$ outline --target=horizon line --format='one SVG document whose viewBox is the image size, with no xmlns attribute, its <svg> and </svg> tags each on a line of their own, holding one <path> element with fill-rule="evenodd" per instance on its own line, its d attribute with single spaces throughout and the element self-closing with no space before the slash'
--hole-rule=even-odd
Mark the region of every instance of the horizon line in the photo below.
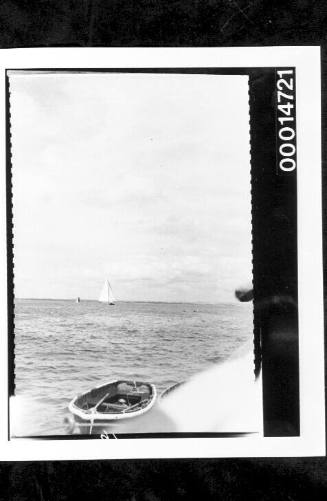
<svg viewBox="0 0 327 501">
<path fill-rule="evenodd" d="M 207 301 L 175 301 L 153 300 L 119 300 L 115 301 L 115 304 L 120 303 L 153 303 L 176 304 L 207 304 L 211 305 L 226 304 L 240 304 L 240 302 L 235 299 L 235 301 L 205 302 Z M 77 298 L 48 298 L 26 297 L 15 297 L 14 300 L 27 300 L 50 301 L 64 301 L 75 302 Z M 84 299 L 80 298 L 80 302 L 85 302 L 87 301 L 92 302 L 96 302 L 103 303 L 95 299 Z"/>
</svg>

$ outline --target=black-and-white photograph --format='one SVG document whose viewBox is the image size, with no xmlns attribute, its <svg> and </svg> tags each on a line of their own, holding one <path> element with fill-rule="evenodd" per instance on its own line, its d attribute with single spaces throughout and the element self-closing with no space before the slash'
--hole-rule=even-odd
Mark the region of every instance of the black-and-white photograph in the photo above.
<svg viewBox="0 0 327 501">
<path fill-rule="evenodd" d="M 311 221 L 321 221 L 321 149 L 320 52 L 315 47 L 281 47 L 268 49 L 255 48 L 167 50 L 53 49 L 1 52 L 0 73 L 3 79 L 0 107 L 5 119 L 0 125 L 3 168 L 1 180 L 0 215 L 3 222 L 0 256 L 5 281 L 0 285 L 1 315 L 0 355 L 1 359 L 0 397 L 5 412 L 0 415 L 0 453 L 2 460 L 30 460 L 225 457 L 281 457 L 325 454 L 323 281 L 322 277 L 321 226 Z"/>
<path fill-rule="evenodd" d="M 9 76 L 10 135 L 11 142 L 15 316 L 14 343 L 14 394 L 10 400 L 10 433 L 12 438 L 67 435 L 174 433 L 220 433 L 245 435 L 262 433 L 262 395 L 260 374 L 255 370 L 252 288 L 252 255 L 249 79 L 247 75 L 223 75 L 168 73 L 10 71 Z"/>
</svg>

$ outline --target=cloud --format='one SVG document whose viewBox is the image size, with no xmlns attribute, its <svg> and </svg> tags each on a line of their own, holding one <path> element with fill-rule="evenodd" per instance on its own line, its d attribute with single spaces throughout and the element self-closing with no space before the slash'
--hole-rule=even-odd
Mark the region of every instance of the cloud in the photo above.
<svg viewBox="0 0 327 501">
<path fill-rule="evenodd" d="M 138 75 L 80 75 L 10 76 L 13 156 L 16 291 L 18 296 L 63 297 L 84 293 L 88 298 L 97 297 L 99 283 L 108 274 L 120 299 L 186 300 L 220 301 L 231 297 L 232 288 L 238 286 L 238 276 L 251 274 L 251 235 L 248 95 L 247 77 L 236 76 Z"/>
</svg>

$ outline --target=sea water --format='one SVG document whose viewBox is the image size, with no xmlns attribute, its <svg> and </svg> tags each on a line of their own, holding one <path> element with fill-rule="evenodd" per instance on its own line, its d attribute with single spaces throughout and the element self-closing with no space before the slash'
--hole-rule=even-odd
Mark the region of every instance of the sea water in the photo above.
<svg viewBox="0 0 327 501">
<path fill-rule="evenodd" d="M 130 302 L 118 302 L 113 306 L 91 301 L 48 300 L 23 299 L 15 301 L 15 394 L 25 405 L 18 410 L 24 419 L 19 435 L 42 435 L 65 434 L 64 419 L 69 401 L 77 394 L 114 379 L 130 379 L 150 382 L 155 384 L 159 393 L 174 383 L 182 381 L 214 364 L 220 364 L 235 353 L 242 345 L 253 338 L 253 312 L 251 303 L 210 304 Z"/>
</svg>

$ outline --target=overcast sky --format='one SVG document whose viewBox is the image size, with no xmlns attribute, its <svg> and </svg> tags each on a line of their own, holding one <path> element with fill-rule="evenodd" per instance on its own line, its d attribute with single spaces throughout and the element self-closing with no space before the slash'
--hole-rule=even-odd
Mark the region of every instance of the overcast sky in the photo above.
<svg viewBox="0 0 327 501">
<path fill-rule="evenodd" d="M 97 299 L 104 280 L 109 279 L 117 299 L 126 300 L 229 302 L 234 301 L 234 288 L 251 278 L 251 225 L 248 80 L 245 76 L 99 74 L 41 75 L 15 74 L 10 77 L 10 88 L 13 176 L 15 292 L 16 297 L 62 298 L 82 298 Z"/>
</svg>

